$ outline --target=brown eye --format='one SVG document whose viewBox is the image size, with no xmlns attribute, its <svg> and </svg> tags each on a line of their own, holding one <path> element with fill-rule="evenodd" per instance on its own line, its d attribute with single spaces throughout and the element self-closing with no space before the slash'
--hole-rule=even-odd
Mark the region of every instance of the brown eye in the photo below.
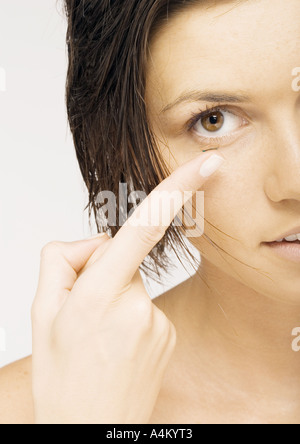
<svg viewBox="0 0 300 444">
<path fill-rule="evenodd" d="M 189 127 L 198 139 L 204 141 L 211 140 L 228 141 L 237 131 L 243 127 L 248 126 L 249 122 L 244 118 L 236 113 L 228 109 L 225 105 L 224 107 L 212 108 L 194 115 Z"/>
<path fill-rule="evenodd" d="M 195 115 L 190 127 L 200 139 L 212 139 L 210 140 L 223 139 L 228 138 L 240 128 L 248 125 L 248 122 L 240 116 L 228 110 L 225 106 L 224 108 L 211 109 Z"/>
<path fill-rule="evenodd" d="M 217 131 L 221 129 L 224 123 L 224 116 L 222 112 L 220 111 L 214 111 L 202 118 L 201 119 L 201 123 L 204 129 L 210 132 L 212 132 Z"/>
</svg>

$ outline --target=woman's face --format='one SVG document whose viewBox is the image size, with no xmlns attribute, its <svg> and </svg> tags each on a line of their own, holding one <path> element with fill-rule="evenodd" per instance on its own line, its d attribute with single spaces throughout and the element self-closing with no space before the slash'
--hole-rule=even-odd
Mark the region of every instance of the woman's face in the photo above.
<svg viewBox="0 0 300 444">
<path fill-rule="evenodd" d="M 270 247 L 262 244 L 279 239 L 286 232 L 300 226 L 300 95 L 295 86 L 295 78 L 292 74 L 293 69 L 300 66 L 300 0 L 278 0 L 250 0 L 238 2 L 216 2 L 210 8 L 206 2 L 183 12 L 171 20 L 153 39 L 150 46 L 151 54 L 147 67 L 146 101 L 149 119 L 164 158 L 172 171 L 185 162 L 197 156 L 208 146 L 218 146 L 226 161 L 219 171 L 203 186 L 205 206 L 205 234 L 227 253 L 222 252 L 211 245 L 204 237 L 189 238 L 207 260 L 252 289 L 274 299 L 300 303 L 300 264 L 277 256 Z M 189 128 L 193 115 L 214 107 L 219 107 L 218 112 L 204 117 L 196 117 Z M 191 92 L 195 95 L 189 99 L 176 102 L 178 98 Z"/>
</svg>

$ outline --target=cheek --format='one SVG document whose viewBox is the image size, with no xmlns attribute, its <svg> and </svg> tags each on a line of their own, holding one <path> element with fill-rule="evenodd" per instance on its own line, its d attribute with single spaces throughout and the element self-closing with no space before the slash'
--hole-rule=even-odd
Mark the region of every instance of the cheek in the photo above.
<svg viewBox="0 0 300 444">
<path fill-rule="evenodd" d="M 261 180 L 261 174 L 257 168 L 257 159 L 252 155 L 248 145 L 237 144 L 233 147 L 227 147 L 220 150 L 227 161 L 219 172 L 215 173 L 201 189 L 204 193 L 204 224 L 205 234 L 225 250 L 236 253 L 243 245 L 250 248 L 256 247 L 260 241 L 260 233 L 258 232 L 259 220 L 262 216 L 261 199 L 258 199 Z M 201 148 L 188 139 L 182 140 L 168 140 L 167 146 L 160 143 L 159 147 L 164 159 L 170 170 L 174 171 L 177 167 L 201 154 Z M 208 246 L 206 241 L 202 238 L 190 238 L 192 243 L 201 243 L 201 247 Z M 193 205 L 196 209 L 196 198 L 193 198 Z M 247 136 L 248 144 L 253 141 Z M 234 237 L 237 241 L 232 240 L 227 235 Z"/>
<path fill-rule="evenodd" d="M 259 213 L 257 206 L 257 193 L 253 186 L 253 175 L 249 174 L 247 175 L 232 171 L 228 168 L 227 170 L 224 169 L 211 178 L 202 188 L 204 192 L 204 214 L 205 222 L 204 224 L 205 234 L 218 245 L 226 251 L 239 255 L 243 254 L 241 249 L 248 248 L 252 248 L 258 245 L 259 241 L 259 232 L 257 233 L 258 222 L 257 217 Z M 199 238 L 202 248 L 207 247 L 208 243 L 203 238 Z"/>
</svg>

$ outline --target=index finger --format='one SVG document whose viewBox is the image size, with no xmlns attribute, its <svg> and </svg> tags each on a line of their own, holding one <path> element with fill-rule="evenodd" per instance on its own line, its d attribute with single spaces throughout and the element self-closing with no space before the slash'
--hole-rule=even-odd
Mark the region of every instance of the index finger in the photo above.
<svg viewBox="0 0 300 444">
<path fill-rule="evenodd" d="M 96 278 L 101 286 L 101 279 L 111 277 L 113 285 L 119 288 L 128 285 L 142 262 L 152 249 L 163 237 L 168 227 L 187 200 L 191 199 L 191 192 L 195 193 L 217 169 L 221 166 L 225 159 L 215 153 L 207 152 L 197 158 L 183 164 L 157 186 L 138 207 L 118 232 L 112 240 L 110 246 L 105 252 L 101 259 L 101 269 Z M 97 260 L 93 266 L 97 267 Z"/>
</svg>

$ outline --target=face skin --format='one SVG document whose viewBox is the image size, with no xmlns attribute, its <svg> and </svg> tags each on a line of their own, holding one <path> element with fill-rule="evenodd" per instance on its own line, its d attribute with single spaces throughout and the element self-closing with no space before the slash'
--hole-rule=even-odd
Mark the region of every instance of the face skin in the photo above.
<svg viewBox="0 0 300 444">
<path fill-rule="evenodd" d="M 289 300 L 300 303 L 300 266 L 283 259 L 279 259 L 262 247 L 261 242 L 275 240 L 284 232 L 300 224 L 300 96 L 292 90 L 292 69 L 300 65 L 300 7 L 298 1 L 289 2 L 289 8 L 282 8 L 282 0 L 273 2 L 263 1 L 250 1 L 238 6 L 224 15 L 218 15 L 218 11 L 228 10 L 229 6 L 209 9 L 199 8 L 182 13 L 153 41 L 151 50 L 152 58 L 148 71 L 148 104 L 156 134 L 162 139 L 166 139 L 169 148 L 160 143 L 164 157 L 172 170 L 184 162 L 200 154 L 207 144 L 220 145 L 220 151 L 227 161 L 218 174 L 203 187 L 205 194 L 205 218 L 223 232 L 237 240 L 233 240 L 206 224 L 205 233 L 227 252 L 250 266 L 245 266 L 223 253 L 224 261 L 219 253 L 201 238 L 194 242 L 204 256 L 227 273 L 240 280 L 258 292 L 277 300 Z M 193 113 L 219 104 L 202 101 L 181 104 L 158 116 L 161 109 L 188 90 L 228 91 L 233 95 L 242 94 L 249 97 L 251 101 L 242 103 L 228 103 L 228 110 L 223 113 L 224 122 L 220 129 L 215 125 L 210 133 L 198 122 L 195 128 L 206 138 L 203 142 L 196 134 L 182 129 Z M 254 271 L 250 267 L 258 268 L 274 281 Z"/>
<path fill-rule="evenodd" d="M 202 280 L 197 275 L 190 280 L 186 297 L 179 298 L 178 323 L 185 326 L 189 343 L 202 348 L 202 363 L 206 352 L 207 360 L 234 359 L 236 372 L 223 366 L 222 378 L 240 382 L 240 389 L 245 391 L 250 370 L 252 386 L 262 387 L 262 376 L 257 368 L 263 368 L 269 380 L 281 381 L 280 388 L 276 395 L 294 399 L 296 392 L 300 407 L 300 355 L 291 350 L 292 329 L 300 326 L 300 265 L 278 257 L 261 243 L 279 239 L 281 234 L 300 225 L 300 94 L 292 89 L 292 70 L 300 65 L 300 4 L 298 0 L 291 0 L 284 7 L 282 0 L 250 0 L 245 2 L 216 2 L 210 7 L 201 5 L 185 10 L 172 20 L 152 39 L 147 69 L 146 101 L 150 123 L 157 138 L 159 147 L 171 171 L 183 163 L 199 155 L 207 147 L 219 146 L 219 151 L 226 160 L 222 167 L 202 188 L 205 193 L 205 234 L 223 250 L 216 249 L 203 237 L 188 239 L 201 251 L 202 264 L 199 270 Z M 244 95 L 244 101 L 234 103 L 191 99 L 163 112 L 164 108 L 189 91 L 227 93 L 233 96 Z M 223 108 L 219 112 L 219 123 L 209 128 L 201 118 L 189 132 L 185 127 L 194 114 L 219 105 Z M 194 363 L 198 375 L 203 375 L 201 364 L 195 358 Z M 272 384 L 264 380 L 265 391 L 272 393 Z M 213 341 L 214 353 L 207 345 L 208 341 Z"/>
</svg>

